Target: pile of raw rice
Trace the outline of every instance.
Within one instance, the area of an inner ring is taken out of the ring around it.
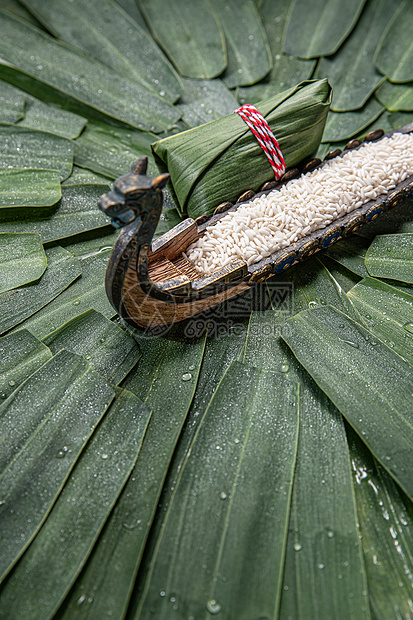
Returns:
[[[207,227],[204,235],[187,249],[186,255],[200,274],[208,275],[235,260],[241,260],[251,265],[315,231],[325,227],[335,220],[360,207],[365,203],[385,193],[413,174],[413,134],[396,133],[377,142],[364,143],[359,149],[348,151],[326,163],[323,167],[289,182],[279,189],[257,198],[227,214],[215,224]]]

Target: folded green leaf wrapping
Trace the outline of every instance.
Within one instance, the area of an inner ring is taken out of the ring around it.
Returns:
[[[227,201],[234,202],[244,191],[251,189],[255,191],[265,182],[274,178],[274,174],[266,156],[252,133],[238,114],[231,114],[220,119],[161,140],[151,146],[160,172],[168,171],[172,177],[168,187],[180,213],[195,218],[205,214],[211,214],[220,203]],[[287,168],[293,166],[316,151],[320,142],[331,100],[331,89],[327,79],[306,81],[267,100],[258,103],[256,107],[266,119],[278,141],[284,156]]]

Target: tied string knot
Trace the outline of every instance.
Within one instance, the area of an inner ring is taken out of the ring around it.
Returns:
[[[237,113],[247,125],[257,140],[268,159],[277,180],[284,174],[286,168],[285,163],[279,144],[264,117],[252,104],[246,104],[233,111]]]

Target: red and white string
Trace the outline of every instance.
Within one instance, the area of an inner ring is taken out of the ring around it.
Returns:
[[[286,168],[285,163],[279,144],[264,117],[252,104],[246,104],[233,111],[239,115],[248,126],[260,145],[267,157],[277,180],[284,174]]]

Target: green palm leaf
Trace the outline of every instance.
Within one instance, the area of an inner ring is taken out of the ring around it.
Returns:
[[[87,615],[90,611],[93,615],[121,617],[125,614],[145,544],[160,495],[167,465],[170,460],[193,396],[204,349],[204,340],[192,344],[159,339],[156,343],[140,341],[142,351],[152,358],[153,363],[144,367],[124,383],[127,388],[140,395],[152,412],[151,420],[144,439],[138,460],[111,516],[108,520],[90,559],[62,608],[62,617],[71,617],[78,609],[78,602],[85,591],[92,593],[92,599],[87,607],[82,608],[81,613]],[[166,389],[171,383],[178,388],[176,392]],[[105,574],[101,570],[102,564],[106,566]]]
[[[62,199],[55,205],[53,214],[42,214],[42,219],[36,217],[30,209],[31,219],[22,219],[12,222],[5,222],[2,227],[3,232],[13,232],[26,233],[32,231],[39,234],[43,243],[60,240],[86,231],[99,229],[107,227],[111,221],[96,209],[96,203],[99,198],[107,189],[107,185],[89,183],[85,184],[70,185],[59,187],[59,193]],[[36,188],[36,183],[31,189]]]
[[[22,329],[1,338],[0,343],[1,358],[0,359],[0,382],[1,398],[5,399],[27,378],[52,357],[51,351],[28,331],[24,329]]]
[[[354,486],[360,522],[361,538],[365,556],[366,571],[369,581],[369,593],[370,603],[375,619],[384,620],[403,614],[407,617],[411,614],[409,598],[406,594],[410,588],[410,577],[413,565],[412,550],[412,519],[411,504],[387,473],[375,460],[354,434],[350,434],[350,448],[355,481]]]
[[[0,233],[0,293],[23,285],[33,281],[39,279],[47,267],[47,259],[41,241],[40,236],[35,233],[18,234],[8,233]],[[16,262],[20,269],[16,270]]]
[[[4,147],[1,153],[1,164],[2,168],[13,169],[27,168],[59,171],[61,180],[68,178],[72,170],[73,158],[73,145],[69,140],[47,133],[24,128],[25,127],[0,126],[0,138]]]
[[[377,98],[390,112],[405,111],[413,111],[413,86],[411,83],[405,84],[393,84],[387,81],[386,80],[379,88],[376,93]]]
[[[179,103],[180,110],[182,111],[184,121],[193,127],[218,119],[233,112],[238,106],[237,101],[221,80],[199,80],[183,79],[184,90]]]
[[[110,0],[92,0],[85,5],[79,1],[69,3],[56,1],[47,4],[34,0],[25,0],[26,6],[46,27],[51,32],[67,43],[112,68],[117,73],[174,103],[183,90],[178,77],[169,63],[148,33],[126,14],[122,10],[118,5]],[[83,26],[78,28],[80,14]]]
[[[139,0],[138,5],[154,37],[183,76],[201,79],[214,78],[221,74],[227,66],[226,49],[224,35],[220,24],[209,2],[181,0],[180,3],[176,0],[165,2],[161,0]],[[182,20],[182,14],[186,17]]]
[[[66,351],[61,351],[44,365],[9,397],[0,410],[2,443],[2,469],[0,477],[0,494],[2,501],[1,524],[8,543],[2,557],[0,573],[2,581],[35,536],[59,494],[82,449],[114,396],[113,392],[83,359]],[[60,376],[51,389],[52,377]],[[18,438],[13,427],[17,423],[19,427]],[[38,491],[39,486],[43,489],[39,498]],[[48,398],[43,394],[48,389]]]
[[[41,85],[45,84],[56,92],[56,98],[63,92],[69,106],[74,107],[78,101],[88,108],[96,109],[107,116],[120,120],[139,128],[158,131],[169,128],[181,115],[164,101],[136,84],[120,76],[114,71],[95,61],[23,22],[12,18],[6,13],[2,13],[0,25],[0,53],[4,63],[0,69],[0,74],[3,79],[27,83],[27,75],[34,81],[33,88],[40,92],[50,92]],[[26,51],[19,45],[22,40],[29,42],[29,47]]]
[[[404,398],[405,393],[411,393],[412,379],[411,367],[393,351],[382,343],[372,338],[369,332],[333,307],[326,306],[303,312],[288,320],[291,331],[283,333],[283,337],[298,359],[362,438],[379,461],[389,472],[410,497],[413,495],[412,478],[409,463],[409,448],[413,432],[410,404]],[[385,426],[377,424],[377,410],[386,422]],[[346,378],[346,382],[336,379],[341,376]]]
[[[376,237],[368,249],[365,258],[366,268],[370,275],[398,280],[402,282],[413,283],[413,255],[412,250],[413,234],[405,233],[407,234],[389,235],[381,235]]]
[[[336,244],[327,250],[324,254],[333,259],[348,269],[362,278],[368,275],[368,274],[364,261],[367,249],[370,245],[370,241],[362,237],[356,236],[340,241]]]
[[[42,217],[51,211],[59,201],[62,195],[59,173],[57,170],[48,170],[11,167],[0,171],[0,221],[13,220],[17,217]],[[12,227],[10,232],[21,232]],[[2,231],[7,232],[7,225]]]
[[[280,618],[291,616],[298,618],[319,617],[349,618],[369,618],[366,606],[365,590],[367,586],[358,534],[356,511],[353,494],[349,456],[345,430],[341,415],[330,401],[298,363],[279,335],[275,335],[276,315],[272,311],[251,313],[250,329],[254,334],[270,333],[271,326],[274,334],[265,348],[259,345],[259,337],[248,338],[244,361],[267,370],[277,371],[300,383],[299,396],[300,420],[297,453],[289,525],[280,612]],[[319,269],[316,277],[311,277],[318,283],[323,283],[326,269]],[[315,463],[313,456],[315,452],[320,455]],[[306,287],[308,296],[311,282]],[[335,587],[339,580],[340,588]]]
[[[412,308],[413,296],[379,280],[367,277],[346,293],[363,318],[366,324],[373,333],[408,362],[413,365],[413,315]]]
[[[0,308],[1,312],[0,325],[0,335],[19,324],[45,306],[69,286],[81,273],[79,261],[63,248],[57,246],[49,248],[46,252],[48,267],[38,284],[19,289],[17,296],[15,291],[0,293]]]
[[[131,393],[122,392],[110,408],[104,419],[79,459],[71,476],[60,495],[41,530],[24,556],[6,581],[0,594],[1,605],[0,618],[18,618],[25,614],[40,619],[52,617],[80,570],[134,465],[150,415],[148,408]],[[30,594],[29,584],[36,575],[37,589]],[[98,393],[101,401],[104,397],[102,388],[94,388],[95,382],[88,383]],[[57,535],[59,539],[59,553],[53,553]],[[15,597],[21,587],[21,596]],[[42,603],[38,604],[40,592]],[[89,493],[83,493],[86,486]]]
[[[303,80],[310,78],[317,62],[313,60],[306,60],[285,54],[283,47],[286,29],[290,12],[293,4],[293,0],[286,2],[273,2],[270,0],[262,0],[259,4],[260,13],[272,53],[272,58],[273,66],[267,78],[272,87],[268,86],[267,94],[262,93],[258,100],[265,99]],[[275,89],[279,88],[280,90],[270,90],[270,88]],[[264,84],[260,88],[266,88]]]
[[[74,164],[70,177],[61,184],[64,186],[69,186],[83,184],[106,184],[106,186],[110,186],[110,179],[107,177],[97,173],[95,173],[90,170],[82,168]]]
[[[0,461],[1,573],[10,571],[0,587],[0,617],[11,618],[205,618],[332,620],[397,620],[411,616],[412,527],[411,434],[412,302],[411,264],[412,203],[401,204],[322,253],[236,298],[157,337],[136,330],[119,319],[106,297],[104,280],[109,254],[118,235],[97,208],[98,197],[143,154],[149,156],[149,174],[157,175],[151,144],[177,144],[185,159],[177,184],[185,195],[178,214],[167,192],[156,236],[173,227],[186,209],[195,217],[271,178],[267,162],[243,122],[232,113],[239,103],[252,103],[271,97],[283,112],[281,129],[274,127],[289,165],[317,151],[320,158],[349,139],[379,127],[389,130],[411,122],[410,3],[352,0],[205,2],[139,1],[125,0],[84,3],[23,1],[33,14],[15,0],[0,0],[0,163],[0,240],[6,249],[0,262]],[[324,81],[305,86],[319,97],[316,109],[303,97],[301,80],[313,77],[315,65],[334,87],[333,109],[322,137],[331,88]],[[206,191],[196,188],[199,163],[208,183]],[[208,137],[193,148],[192,136],[204,134]],[[176,173],[174,158],[166,164]]]
[[[125,12],[147,32],[149,32],[147,25],[139,9],[135,0],[116,0],[116,4],[120,6]]]
[[[3,83],[1,88],[0,101],[0,122],[5,123],[14,123],[21,119],[25,116],[25,97],[23,93],[9,84]]]
[[[151,156],[151,150],[150,145],[157,139],[156,135],[149,132],[141,132],[129,130],[121,127],[115,127],[102,123],[89,123],[80,137],[74,141],[74,160],[76,165],[106,176],[112,178],[116,178],[129,170],[133,163],[141,156]],[[151,167],[155,170],[153,163]]]
[[[377,68],[393,82],[407,82],[413,80],[413,72],[412,68],[413,54],[413,45],[411,39],[411,32],[410,28],[413,15],[413,8],[411,3],[405,0],[394,13],[392,18],[378,45],[375,56],[375,63]]]
[[[41,24],[38,21],[18,0],[0,0],[0,8],[5,9],[13,15],[25,21],[30,24],[35,26],[39,28],[42,28]]]
[[[229,0],[224,4],[218,0],[209,0],[216,13],[225,35],[227,50],[228,63],[223,77],[224,81],[229,88],[254,84],[267,75],[272,67],[271,55],[265,31],[253,0],[246,0],[240,3],[235,0]],[[248,30],[248,36],[244,35]]]
[[[407,112],[396,112],[388,114],[389,121],[393,129],[397,129],[398,127],[402,126],[411,122],[412,116],[412,114]]]
[[[56,135],[71,139],[77,138],[85,126],[88,121],[83,117],[68,111],[57,108],[27,95],[24,119],[18,123],[21,126],[52,133]]]
[[[227,371],[207,410],[179,479],[164,528],[158,544],[139,607],[134,617],[145,618],[152,607],[159,618],[168,618],[174,609],[181,609],[185,615],[204,616],[231,609],[236,614],[273,614],[280,594],[280,580],[284,546],[280,542],[284,535],[291,488],[290,482],[295,459],[297,427],[297,386],[285,379],[276,381],[274,375],[234,362]],[[263,550],[269,546],[272,552],[264,555],[261,565],[252,573],[248,567],[257,547]],[[231,567],[242,558],[235,584]],[[212,470],[209,465],[212,458],[222,465]],[[259,536],[271,530],[271,538]],[[179,570],[169,571],[171,563]],[[249,527],[250,537],[244,536]],[[199,529],[205,533],[199,538]],[[262,448],[256,451],[257,442]],[[209,517],[213,510],[214,520]],[[233,578],[228,581],[229,571]]]
[[[63,349],[71,351],[88,359],[97,372],[111,384],[118,385],[136,364],[141,355],[137,343],[121,329],[96,311],[92,309],[74,318],[50,334],[42,340],[54,354]]]
[[[340,112],[357,109],[363,106],[384,79],[373,65],[373,56],[382,33],[401,1],[399,0],[374,2],[370,1],[366,5],[354,29],[339,50],[331,57],[321,59],[316,73],[321,77],[328,77],[333,89],[332,111]],[[351,72],[347,71],[349,66],[353,67]]]
[[[24,323],[24,327],[34,334],[37,338],[42,339],[69,321],[90,309],[100,312],[107,318],[113,318],[114,311],[107,298],[104,283],[105,274],[110,248],[102,252],[98,250],[90,256],[75,258],[68,252],[64,252],[65,256],[69,255],[77,268],[76,276],[60,293],[59,298],[50,300],[29,319]]]
[[[291,15],[289,19],[285,42],[285,49],[286,53],[304,58],[312,58],[320,56],[329,56],[335,52],[345,40],[356,23],[366,0],[349,0],[344,4],[335,0],[313,0],[309,2],[302,0],[296,0],[293,6]]]
[[[323,142],[335,142],[346,141],[350,138],[359,135],[364,130],[376,119],[382,114],[384,108],[373,96],[362,109],[346,112],[329,112],[327,118],[325,129],[322,138]]]

